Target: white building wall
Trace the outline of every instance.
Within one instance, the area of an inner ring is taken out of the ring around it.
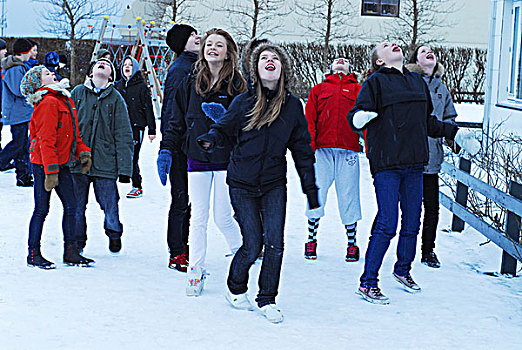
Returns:
[[[512,101],[508,101],[506,92],[510,70],[510,52],[512,24],[512,17],[511,13],[513,6],[513,0],[491,0],[491,8],[490,31],[487,62],[486,87],[485,105],[484,112],[484,130],[489,133],[500,127],[503,132],[513,133],[518,135],[522,135],[522,103],[516,103]]]

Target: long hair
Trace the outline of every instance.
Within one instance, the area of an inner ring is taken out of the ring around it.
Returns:
[[[197,74],[196,77],[196,91],[199,95],[204,96],[211,92],[213,88],[212,83],[212,75],[208,65],[208,63],[204,56],[204,52],[207,40],[210,35],[215,34],[223,36],[226,40],[227,48],[227,56],[219,73],[218,79],[215,85],[215,90],[220,90],[223,84],[227,84],[227,93],[232,96],[238,92],[244,92],[246,89],[246,83],[245,81],[237,69],[238,65],[238,49],[235,42],[229,33],[222,29],[214,28],[205,33],[205,35],[201,41],[200,48],[199,57],[196,63]],[[235,82],[238,86],[234,86]]]
[[[254,51],[253,56],[253,62],[251,66],[251,70],[254,70],[255,77],[256,97],[256,102],[253,108],[247,115],[250,118],[243,130],[248,131],[254,129],[260,129],[265,125],[269,126],[276,120],[279,115],[286,96],[286,87],[289,77],[286,76],[290,68],[285,66],[289,63],[286,57],[282,57],[284,53],[278,46],[272,45],[263,45]],[[258,64],[261,53],[266,50],[278,55],[281,65],[281,75],[278,82],[278,88],[274,96],[269,103],[264,89],[258,75]]]

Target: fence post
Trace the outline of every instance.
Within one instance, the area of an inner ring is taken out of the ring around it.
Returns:
[[[512,239],[516,242],[518,242],[520,233],[521,222],[521,218],[513,212],[508,211],[507,215],[506,226],[506,235]],[[502,253],[501,271],[500,269],[501,274],[510,274],[514,276],[516,275],[517,260],[513,257],[504,251]],[[518,199],[522,199],[522,185],[514,181],[510,181],[509,190],[509,194]],[[518,253],[522,254],[522,252]]]
[[[465,207],[466,207],[467,203],[468,191],[468,187],[460,182],[457,182],[456,197],[455,201]],[[453,215],[452,226],[452,231],[461,232],[464,230],[465,222],[455,215]],[[471,169],[471,161],[465,158],[460,157],[459,162],[459,169],[469,174]]]

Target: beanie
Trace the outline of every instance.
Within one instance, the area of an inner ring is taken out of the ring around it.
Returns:
[[[28,53],[31,50],[33,46],[29,40],[23,38],[19,38],[14,42],[13,47],[13,53],[16,55]]]
[[[51,51],[47,53],[44,58],[44,65],[47,66],[53,67],[57,67],[59,63],[59,57],[57,53],[53,51]]]
[[[22,94],[26,97],[29,95],[34,94],[38,89],[42,87],[41,76],[42,78],[42,70],[46,67],[42,65],[38,65],[30,69],[24,76],[21,81],[20,86],[20,90]]]
[[[170,47],[172,51],[179,55],[184,51],[186,44],[192,32],[197,32],[193,27],[185,24],[174,24],[172,28],[167,32],[166,43]]]
[[[0,39],[0,50],[5,49],[7,45],[6,46],[6,42],[2,39]]]
[[[112,80],[110,81],[114,82],[116,78],[115,74],[116,74],[114,65],[113,64],[109,59],[105,58],[101,58],[94,61],[92,61],[89,66],[88,73],[88,74],[86,75],[91,76],[93,69],[96,63],[101,61],[109,63],[111,68],[111,76]]]
[[[98,50],[96,54],[96,58],[97,60],[103,58],[106,54],[110,54],[111,53],[107,50],[105,49],[101,49],[99,50]]]

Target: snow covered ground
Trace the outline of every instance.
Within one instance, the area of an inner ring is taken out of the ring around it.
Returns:
[[[424,290],[415,296],[404,292],[390,274],[395,260],[396,238],[392,242],[382,268],[380,286],[392,302],[386,306],[368,304],[355,293],[364,262],[344,263],[346,240],[336,207],[335,191],[330,191],[326,217],[321,220],[318,236],[318,261],[307,261],[302,257],[306,237],[305,198],[302,194],[293,163],[289,163],[288,207],[285,238],[286,242],[278,304],[284,312],[285,322],[275,326],[255,312],[233,310],[224,299],[229,258],[225,258],[226,250],[224,240],[211,220],[209,225],[207,267],[210,272],[203,295],[197,298],[185,296],[185,275],[167,268],[166,221],[170,198],[168,189],[160,185],[155,166],[158,140],[143,145],[141,160],[144,182],[144,197],[140,199],[120,199],[120,213],[124,225],[123,252],[118,256],[109,255],[107,239],[103,232],[103,217],[92,193],[87,212],[89,241],[84,255],[97,260],[94,268],[73,268],[62,265],[61,203],[53,194],[50,212],[44,227],[42,249],[44,256],[58,264],[56,270],[45,271],[26,267],[28,226],[33,207],[32,188],[16,188],[14,172],[0,173],[0,350],[33,349],[217,349],[522,349],[522,282],[520,278],[491,277],[482,273],[499,270],[501,251],[493,244],[479,245],[487,239],[469,227],[460,234],[439,231],[436,250],[442,263],[438,270],[421,265],[417,256],[411,273]],[[370,227],[376,211],[372,182],[367,161],[362,155],[361,197],[363,205],[363,219],[359,224],[358,244],[365,253]],[[257,277],[260,265],[256,264],[251,271],[250,294],[253,299],[257,291]],[[450,228],[451,214],[442,207],[439,230]],[[119,185],[122,198],[130,189],[128,185]],[[3,144],[11,137],[7,126],[3,132]]]

